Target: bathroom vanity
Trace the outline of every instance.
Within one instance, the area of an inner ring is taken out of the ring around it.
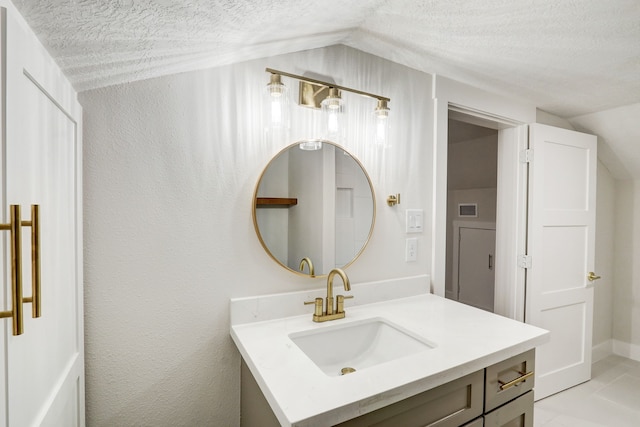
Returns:
[[[403,425],[472,426],[532,425],[534,348],[548,340],[548,331],[486,312],[428,293],[428,276],[351,286],[354,298],[345,305],[346,318],[335,321],[314,324],[311,311],[303,302],[323,295],[323,290],[299,292],[231,300],[231,335],[242,356],[242,395],[241,418],[243,426],[329,426]]]

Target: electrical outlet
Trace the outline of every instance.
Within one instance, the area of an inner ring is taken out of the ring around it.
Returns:
[[[408,262],[416,261],[417,259],[418,239],[416,238],[407,238],[406,240],[406,244],[405,261]]]

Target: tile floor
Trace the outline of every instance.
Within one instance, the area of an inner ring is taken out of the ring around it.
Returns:
[[[635,361],[618,356],[613,355],[593,364],[592,371],[592,380],[536,402],[534,406],[534,427],[640,427],[640,362]]]

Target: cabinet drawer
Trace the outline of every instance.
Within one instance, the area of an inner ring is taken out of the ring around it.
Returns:
[[[485,412],[488,412],[507,402],[533,389],[534,385],[534,378],[535,348],[526,352],[503,361],[486,368],[485,395]]]
[[[484,418],[482,417],[480,417],[464,425],[463,427],[483,427],[484,425]]]
[[[435,427],[457,427],[481,415],[483,411],[483,390],[484,370],[474,373],[380,409],[345,422],[338,425],[344,427],[361,427],[374,425],[378,427],[422,427],[426,426]]]
[[[534,404],[533,391],[530,391],[505,405],[485,415],[484,426],[487,427],[533,427],[533,412]]]

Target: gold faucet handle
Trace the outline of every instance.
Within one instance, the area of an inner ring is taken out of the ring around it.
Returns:
[[[338,295],[337,298],[337,313],[344,313],[344,300],[347,299],[351,299],[355,296],[351,295],[347,295],[347,296],[342,295]]]
[[[304,301],[304,304],[307,305],[314,304],[315,306],[314,311],[314,315],[317,316],[322,316],[323,312],[323,299],[319,297],[314,299],[316,300],[312,301]]]

